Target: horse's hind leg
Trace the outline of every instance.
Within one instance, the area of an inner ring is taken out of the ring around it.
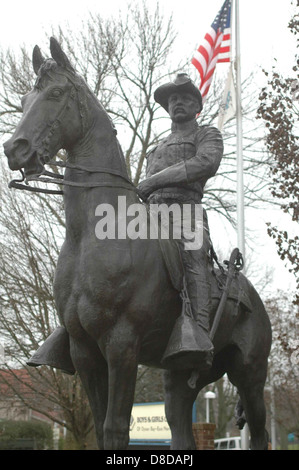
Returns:
[[[171,429],[172,437],[172,441],[171,448],[175,450],[191,450],[196,449],[192,427],[192,414],[194,402],[200,390],[209,384],[216,381],[222,377],[225,372],[225,367],[221,357],[215,356],[212,368],[208,371],[201,371],[194,389],[189,386],[188,382],[191,376],[191,371],[165,371],[164,376],[165,400],[165,408],[167,420]]]
[[[165,412],[168,423],[171,429],[172,437],[171,449],[176,450],[189,450],[196,449],[192,428],[192,414],[193,404],[201,387],[197,386],[195,389],[189,388],[188,383],[191,373],[190,371],[165,371],[164,376],[165,402]]]
[[[82,334],[79,339],[70,338],[70,350],[73,363],[79,375],[88,397],[94,421],[98,447],[100,449],[104,449],[103,438],[103,426],[106,415],[108,395],[108,382],[107,365],[97,344],[89,337],[82,330]]]
[[[237,386],[245,413],[246,420],[249,427],[251,438],[251,443],[250,445],[252,450],[267,450],[268,446],[268,434],[265,428],[266,420],[266,413],[263,394],[267,371],[267,361],[257,360],[249,364],[245,364],[242,362],[241,353],[237,353],[228,371],[228,376],[232,383]]]

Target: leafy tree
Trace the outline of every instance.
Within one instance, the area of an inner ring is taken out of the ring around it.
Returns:
[[[299,107],[299,60],[297,55],[294,59],[293,77],[284,77],[273,67],[272,73],[264,72],[268,78],[268,86],[262,89],[260,96],[260,105],[258,109],[257,116],[265,122],[266,130],[266,146],[274,161],[271,167],[271,174],[272,178],[271,189],[274,198],[279,201],[283,212],[289,215],[295,226],[293,235],[289,230],[268,224],[268,234],[275,240],[280,258],[288,262],[290,266],[290,271],[294,274],[297,284],[297,291],[294,302],[299,306],[299,238],[298,234],[299,208],[298,202],[299,198],[299,146],[298,129]],[[289,23],[289,27],[294,36],[299,34],[299,16],[298,11]]]
[[[15,448],[15,441],[19,439],[32,439],[35,444],[35,448],[38,450],[51,449],[53,445],[53,438],[51,426],[49,424],[38,422],[18,421],[2,420],[0,423],[0,449],[4,450],[13,449]]]
[[[299,437],[299,391],[298,387],[299,381],[298,365],[299,361],[299,351],[298,328],[299,308],[288,297],[285,293],[279,293],[279,297],[267,301],[266,306],[272,324],[273,336],[272,348],[269,363],[270,375],[271,379],[269,385],[274,389],[276,422],[280,425],[284,427],[288,433],[293,432]]]

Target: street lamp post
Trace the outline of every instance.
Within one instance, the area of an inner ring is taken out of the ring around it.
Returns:
[[[274,388],[272,378],[272,372],[270,367],[269,369],[268,377],[269,379],[269,386],[264,389],[265,391],[269,391],[270,393],[270,412],[271,432],[271,444],[272,450],[276,450],[276,427],[275,406],[275,399]]]
[[[209,401],[216,398],[216,394],[213,392],[210,391],[206,392],[204,396],[206,400],[206,422],[209,423],[210,421],[210,405]]]

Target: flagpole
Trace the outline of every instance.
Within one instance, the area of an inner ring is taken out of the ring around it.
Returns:
[[[243,142],[242,119],[241,94],[241,65],[240,42],[239,12],[239,0],[235,0],[235,26],[236,56],[235,60],[236,74],[236,112],[237,134],[237,224],[238,246],[244,258],[245,258],[245,235],[244,204],[244,190],[243,167]]]
[[[235,0],[235,27],[236,49],[236,112],[237,134],[237,224],[238,246],[244,258],[244,264],[245,262],[245,228],[244,205],[244,189],[243,166],[243,141],[242,118],[241,93],[241,64],[240,41],[239,9],[239,0]],[[249,450],[249,430],[248,425],[246,422],[244,427],[241,431],[241,441],[243,450]]]

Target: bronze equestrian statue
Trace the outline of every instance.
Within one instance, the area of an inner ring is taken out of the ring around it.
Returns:
[[[129,427],[138,363],[165,369],[165,411],[172,435],[171,449],[195,449],[192,427],[192,406],[200,389],[227,373],[230,380],[238,389],[250,431],[252,449],[268,449],[263,392],[267,371],[267,363],[271,342],[271,330],[268,317],[259,295],[248,280],[230,264],[228,271],[212,262],[196,268],[195,281],[188,275],[188,292],[191,298],[194,315],[207,344],[207,353],[211,352],[210,340],[213,344],[212,364],[202,367],[209,355],[204,353],[197,366],[185,357],[184,369],[162,364],[172,334],[182,313],[182,306],[189,304],[180,290],[183,278],[179,268],[175,277],[172,272],[179,266],[180,256],[174,254],[176,245],[171,242],[167,246],[157,239],[105,238],[100,240],[96,235],[98,206],[102,203],[114,208],[117,223],[119,197],[125,197],[127,208],[140,203],[138,193],[164,199],[169,187],[169,182],[156,186],[150,183],[175,167],[162,151],[159,168],[160,145],[148,158],[148,178],[137,190],[129,180],[123,155],[110,118],[82,78],[77,74],[56,40],[51,37],[50,44],[52,58],[44,60],[38,47],[34,47],[33,64],[37,77],[34,89],[22,98],[23,115],[13,135],[3,146],[11,170],[21,170],[25,180],[52,181],[63,188],[66,224],[65,240],[58,259],[54,285],[54,295],[61,325],[46,341],[28,363],[35,366],[46,364],[72,374],[77,371],[88,396],[93,415],[99,449],[112,450],[126,449],[129,442]],[[181,198],[188,197],[191,203],[201,200],[205,180],[217,170],[222,154],[221,136],[213,129],[195,127],[192,99],[192,127],[189,134],[187,121],[178,122],[170,139],[168,158],[172,155],[170,148],[173,142],[178,167],[185,167],[185,172],[177,174],[179,185],[170,185]],[[64,177],[52,179],[45,167],[62,147],[67,153]],[[193,281],[199,284],[200,300],[193,299],[194,290],[190,286]],[[205,259],[208,244],[206,240],[201,251],[193,256]],[[36,188],[13,181],[10,187],[25,188],[32,191]],[[218,327],[210,337],[208,333],[216,317]],[[187,108],[182,104],[176,115],[184,115]],[[224,306],[221,317],[216,316],[221,302]],[[200,109],[200,99],[197,93],[196,112]],[[204,147],[211,138],[213,150]],[[174,82],[175,87],[184,80],[182,76]],[[177,138],[185,141],[180,148]],[[145,210],[144,225],[149,216]],[[173,105],[166,101],[169,111]],[[200,172],[195,179],[193,172]],[[206,218],[203,225],[207,228]]]

